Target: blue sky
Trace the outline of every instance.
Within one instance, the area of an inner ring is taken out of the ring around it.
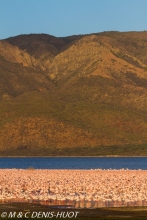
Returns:
[[[77,34],[85,34],[106,31],[142,31],[147,30],[147,0],[0,0],[0,39],[21,34],[38,33],[45,33],[50,34],[56,36],[67,36]]]

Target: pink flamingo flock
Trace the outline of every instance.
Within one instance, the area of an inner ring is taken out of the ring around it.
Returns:
[[[31,170],[17,169],[0,169],[0,203],[11,202],[19,202],[38,203],[46,205],[69,205],[78,208],[86,208],[109,207],[134,206],[147,206],[147,170],[103,170],[99,169],[95,170],[40,170],[35,169]]]

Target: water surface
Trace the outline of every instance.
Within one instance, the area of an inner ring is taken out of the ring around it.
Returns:
[[[32,168],[30,167],[37,169],[123,169],[121,168],[128,169],[140,169],[147,170],[147,157],[1,157],[0,160],[0,168],[12,168],[23,169]]]

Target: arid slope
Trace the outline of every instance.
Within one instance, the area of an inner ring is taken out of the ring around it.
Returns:
[[[147,155],[147,68],[146,64],[147,58],[147,32],[128,32],[124,33],[116,32],[104,32],[94,34],[74,36],[59,38],[53,36],[42,34],[21,35],[0,41],[0,91],[1,95],[0,108],[0,144],[1,154],[26,155],[68,155],[106,155],[110,154],[131,155]]]

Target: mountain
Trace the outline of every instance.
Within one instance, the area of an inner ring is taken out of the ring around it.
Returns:
[[[1,155],[147,155],[147,39],[147,31],[142,32],[106,32],[82,35],[63,37],[56,37],[45,34],[40,34],[20,35],[15,37],[11,37],[0,41],[0,120],[0,151]]]

